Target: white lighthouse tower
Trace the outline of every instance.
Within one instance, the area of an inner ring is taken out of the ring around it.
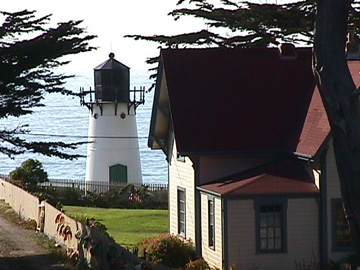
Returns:
[[[89,183],[130,184],[142,184],[142,179],[140,158],[136,119],[136,109],[139,105],[144,103],[144,87],[139,90],[129,90],[129,68],[118,61],[114,59],[114,54],[110,52],[109,59],[98,66],[94,70],[94,77],[95,87],[94,91],[82,91],[82,104],[89,108],[89,124],[88,137],[90,142],[87,147],[86,173],[85,182]],[[84,96],[90,93],[90,101],[85,101]]]

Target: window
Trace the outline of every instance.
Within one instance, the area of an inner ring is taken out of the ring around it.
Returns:
[[[344,251],[353,249],[353,244],[350,233],[350,228],[345,216],[342,201],[341,199],[332,199],[332,247],[334,251]]]
[[[178,202],[178,234],[184,237],[185,237],[186,227],[186,199],[185,201],[186,196],[185,189],[181,188],[178,188],[177,194]]]
[[[286,243],[286,201],[285,199],[281,200],[277,199],[276,201],[266,200],[259,200],[255,201],[256,219],[256,247],[258,253],[285,252],[287,248]]]
[[[208,200],[208,231],[209,247],[214,248],[215,248],[215,220],[214,203],[214,199],[213,197],[209,197]]]

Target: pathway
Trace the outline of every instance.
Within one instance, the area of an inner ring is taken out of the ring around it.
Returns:
[[[37,239],[41,239],[42,235],[39,235],[39,232],[24,229],[21,225],[13,223],[6,218],[4,214],[0,213],[0,270],[21,270],[25,269],[30,270],[57,270],[68,269],[56,263],[45,248],[40,245]]]

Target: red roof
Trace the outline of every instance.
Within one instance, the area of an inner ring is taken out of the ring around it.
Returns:
[[[331,130],[325,109],[317,86],[313,94],[313,95],[303,127],[296,150],[297,153],[313,156],[317,153],[320,147],[324,142]]]
[[[300,139],[315,85],[311,68],[311,49],[305,48],[296,49],[297,59],[282,59],[277,48],[227,49],[213,48],[207,49],[162,50],[161,54],[163,66],[165,73],[177,146],[180,153],[209,152],[252,152],[256,151],[265,152],[293,152],[304,149],[305,154],[312,155],[313,151],[309,152],[307,148],[298,148]],[[317,149],[321,146],[317,142],[312,148]]]
[[[329,134],[331,130],[329,122],[326,113],[319,91],[316,86],[303,127],[297,147],[296,151],[297,153],[308,154],[314,156],[317,152],[322,144]],[[360,61],[356,60],[357,61],[348,61],[349,69],[353,79],[356,86],[359,87],[360,83]]]
[[[317,194],[319,191],[310,175],[306,170],[302,163],[297,160],[283,160],[278,162],[261,166],[245,171],[217,180],[214,182],[206,184],[200,186],[200,189],[216,193],[222,195],[241,195],[290,194]]]
[[[315,85],[312,70],[312,48],[296,48],[296,59],[289,57],[280,57],[278,48],[225,49],[221,48],[210,48],[206,49],[167,49],[161,51],[161,69],[165,75],[175,136],[179,154],[202,153],[252,153],[256,152],[265,153],[296,153],[308,156],[315,156],[330,133],[330,127],[320,95]],[[356,85],[360,86],[360,61],[349,61],[350,70]]]

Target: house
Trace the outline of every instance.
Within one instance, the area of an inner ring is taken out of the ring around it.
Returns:
[[[148,144],[151,149],[161,149],[166,156],[169,166],[169,195],[170,233],[194,242],[198,253],[211,265],[220,269],[295,269],[295,262],[308,264],[312,260],[320,261],[322,269],[327,269],[328,261],[342,258],[353,251],[343,211],[338,177],[331,140],[330,127],[318,90],[315,85],[311,65],[312,52],[310,48],[296,48],[288,43],[276,48],[227,49],[219,48],[193,49],[166,49],[161,51],[153,107]],[[360,61],[349,61],[349,65],[356,84],[360,84]]]

